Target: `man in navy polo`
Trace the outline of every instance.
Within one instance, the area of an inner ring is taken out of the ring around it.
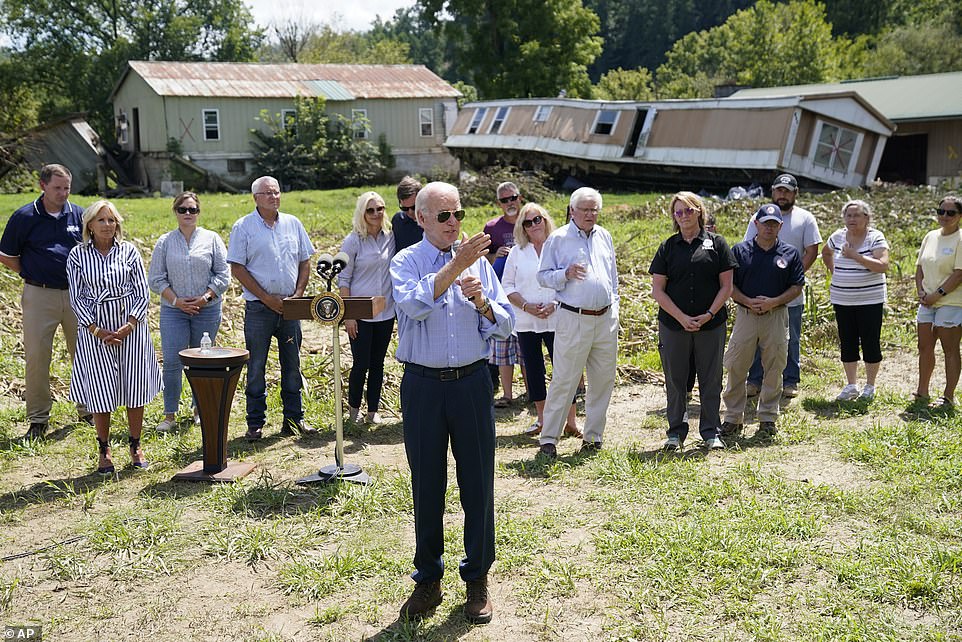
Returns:
[[[775,435],[782,383],[782,373],[788,357],[789,319],[787,304],[800,295],[804,282],[804,266],[797,250],[778,238],[783,220],[779,206],[767,203],[754,214],[755,235],[753,239],[736,244],[732,249],[738,265],[734,274],[733,299],[737,305],[734,324],[723,363],[728,373],[727,385],[723,394],[726,409],[721,430],[723,436],[733,436],[741,431],[747,399],[746,378],[758,348],[764,372],[757,409],[760,436],[769,437]]]
[[[66,262],[70,250],[81,241],[83,208],[68,201],[72,178],[70,171],[61,164],[49,164],[42,168],[40,174],[41,198],[16,210],[8,221],[0,242],[0,262],[23,278],[25,284],[21,299],[26,389],[26,416],[30,426],[25,436],[29,438],[42,438],[46,432],[52,405],[50,386],[50,367],[53,341],[58,325],[62,327],[71,359],[75,351],[78,323],[70,303],[66,271]],[[81,419],[91,422],[91,415],[81,406],[77,406]]]
[[[415,211],[415,201],[417,194],[422,188],[421,182],[410,176],[406,176],[401,179],[396,189],[396,193],[399,204],[399,209],[392,218],[391,223],[395,246],[395,255],[403,249],[423,240],[423,232],[416,220]]]

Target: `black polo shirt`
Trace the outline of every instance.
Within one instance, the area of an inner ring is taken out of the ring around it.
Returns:
[[[707,313],[719,290],[719,274],[737,268],[737,263],[725,239],[721,235],[703,230],[689,244],[678,232],[660,244],[648,272],[667,277],[666,291],[670,299],[687,315],[695,316]],[[726,322],[728,309],[724,306],[715,312],[715,317],[701,327],[704,329],[712,329]],[[671,329],[682,330],[682,326],[665,309],[660,309],[658,318]]]
[[[67,201],[59,217],[54,218],[45,211],[41,198],[16,210],[8,221],[0,241],[0,252],[9,256],[20,257],[21,277],[61,289],[67,287],[66,263],[70,250],[81,241],[83,209]]]
[[[805,285],[804,268],[797,250],[779,239],[770,250],[763,250],[754,239],[751,241],[743,241],[736,244],[733,249],[733,253],[738,263],[734,276],[734,285],[747,297],[765,296],[774,297],[781,295],[792,285]]]
[[[403,249],[421,241],[423,236],[423,231],[419,224],[406,213],[399,210],[392,218],[391,223],[395,246],[395,255]]]

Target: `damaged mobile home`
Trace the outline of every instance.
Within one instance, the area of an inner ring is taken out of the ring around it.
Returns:
[[[782,171],[794,174],[803,186],[829,189],[862,186],[874,181],[885,144],[896,126],[853,91],[810,95],[740,99],[670,100],[645,102],[566,99],[515,99],[467,103],[462,109],[444,145],[463,162],[476,167],[500,163],[544,171],[557,178],[572,176],[584,181],[659,187],[719,188],[752,182],[765,184]]]

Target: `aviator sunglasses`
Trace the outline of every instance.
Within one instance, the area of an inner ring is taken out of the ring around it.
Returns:
[[[452,211],[441,211],[437,213],[436,218],[439,223],[443,223],[447,221],[453,215],[457,221],[463,220],[465,216],[465,211],[462,209]]]
[[[382,213],[385,211],[385,206],[381,205],[376,207],[368,207],[364,210],[368,214],[374,214],[375,212]]]
[[[196,214],[200,211],[199,207],[188,207],[180,206],[175,209],[178,214]]]
[[[542,223],[544,219],[541,215],[537,215],[531,219],[527,219],[522,222],[522,226],[526,229],[538,224]]]

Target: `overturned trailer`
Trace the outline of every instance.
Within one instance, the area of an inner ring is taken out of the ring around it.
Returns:
[[[462,161],[477,168],[500,163],[544,171],[559,179],[569,176],[588,182],[642,187],[712,189],[754,182],[767,184],[780,172],[794,173],[801,185],[818,190],[863,186],[874,181],[884,146],[896,127],[854,91],[810,95],[720,100],[602,101],[559,98],[497,100],[464,104],[444,145]]]

